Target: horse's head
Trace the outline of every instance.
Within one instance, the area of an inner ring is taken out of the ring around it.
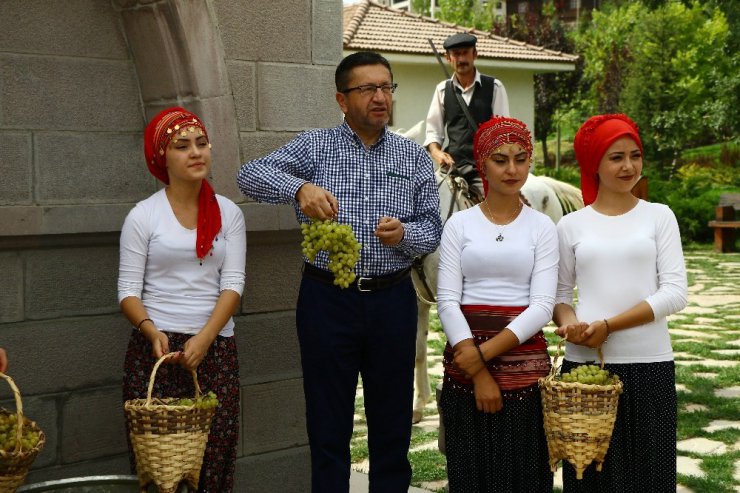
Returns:
[[[472,207],[475,204],[470,200],[468,192],[468,185],[464,178],[458,173],[454,167],[445,170],[438,166],[435,171],[435,177],[440,198],[440,212],[443,223],[455,212]]]

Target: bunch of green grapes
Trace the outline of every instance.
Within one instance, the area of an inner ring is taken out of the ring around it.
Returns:
[[[582,365],[572,369],[571,372],[560,374],[560,380],[564,382],[574,383],[575,382],[586,384],[607,385],[615,384],[620,380],[618,375],[612,374],[606,369],[602,369],[596,365]]]
[[[356,278],[356,274],[352,271],[359,259],[362,246],[356,238],[350,224],[340,224],[331,220],[312,220],[311,223],[305,223],[300,226],[305,240],[301,243],[303,254],[313,264],[319,251],[324,250],[328,252],[329,259],[328,268],[334,275],[334,284],[342,288],[347,288]]]
[[[213,391],[209,391],[207,394],[203,394],[196,400],[195,404],[196,408],[215,408],[220,404],[216,395]]]
[[[187,398],[180,398],[168,403],[171,406],[185,406],[189,407],[194,406],[197,408],[213,408],[217,407],[219,403],[216,394],[212,391],[210,391],[206,394],[204,394],[195,399]]]
[[[0,414],[0,449],[9,452],[14,451],[17,443],[17,414]],[[21,450],[29,450],[34,448],[38,443],[40,439],[39,433],[30,427],[24,425],[22,432],[21,446]]]

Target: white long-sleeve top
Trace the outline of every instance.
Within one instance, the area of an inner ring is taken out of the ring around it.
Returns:
[[[552,317],[557,282],[558,244],[555,226],[549,217],[526,206],[512,223],[502,227],[490,223],[479,206],[452,214],[445,225],[441,242],[437,293],[439,317],[449,343],[453,346],[463,340],[472,337],[471,330],[461,310],[460,305],[529,306],[508,325],[521,343],[536,334]],[[505,239],[500,242],[494,241],[500,232]]]
[[[577,285],[578,301],[575,309],[578,320],[588,323],[618,315],[644,300],[651,306],[655,317],[654,321],[640,326],[612,332],[602,348],[606,363],[632,363],[670,361],[673,357],[666,317],[684,308],[687,302],[687,281],[678,225],[674,214],[666,205],[640,201],[631,211],[618,216],[609,216],[598,213],[590,206],[565,216],[558,224],[560,257],[559,278],[556,302],[573,305],[573,290]],[[576,362],[599,361],[595,349],[567,343],[565,356],[570,360]]]
[[[171,208],[163,188],[148,198],[140,202],[129,212],[121,231],[118,289],[119,304],[126,297],[133,296],[141,299],[149,315],[159,330],[188,334],[198,334],[210,317],[222,290],[228,289],[242,294],[245,281],[246,233],[243,213],[232,201],[220,195],[216,195],[221,213],[222,227],[213,243],[213,251],[200,262],[195,252],[196,230],[187,229],[180,224]],[[233,335],[234,322],[231,317],[218,335],[229,337]]]
[[[445,136],[444,105],[444,96],[446,84],[449,79],[442,81],[436,86],[428,112],[426,123],[426,136],[423,146],[427,147],[430,143],[435,142],[441,145],[444,143]],[[510,116],[508,98],[506,90],[503,84],[499,79],[494,79],[494,97],[491,107],[493,115],[504,116]],[[470,104],[475,89],[481,85],[481,75],[477,68],[474,83],[464,89],[454,74],[451,78],[454,86],[458,88],[462,91],[462,97],[466,104]]]

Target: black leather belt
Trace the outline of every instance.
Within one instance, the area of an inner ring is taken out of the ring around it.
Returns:
[[[409,277],[411,267],[385,275],[374,277],[357,277],[355,281],[349,285],[349,289],[353,289],[362,292],[370,292],[388,288],[397,284]],[[315,267],[311,264],[303,262],[303,274],[308,277],[333,285],[334,275],[329,271]]]

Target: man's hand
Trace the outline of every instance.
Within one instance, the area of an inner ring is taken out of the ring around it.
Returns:
[[[311,183],[306,183],[299,188],[295,198],[299,204],[301,210],[308,218],[325,220],[335,217],[338,213],[338,202],[331,192]]]
[[[455,164],[454,158],[449,154],[441,149],[435,147],[430,153],[432,157],[435,162],[439,163],[439,165],[445,168]]]
[[[385,216],[380,218],[375,231],[375,236],[379,238],[380,243],[386,246],[393,246],[398,244],[404,238],[404,228],[399,219]]]

